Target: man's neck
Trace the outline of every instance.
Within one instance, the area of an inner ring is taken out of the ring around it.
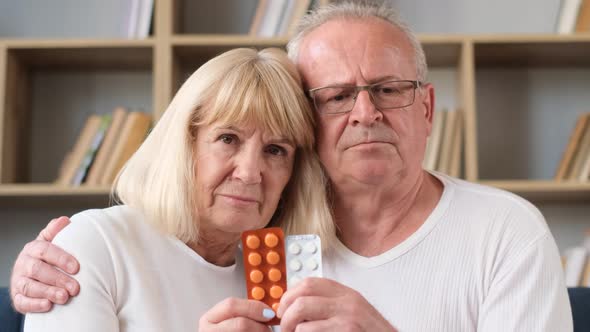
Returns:
[[[438,179],[424,171],[419,174],[415,179],[406,179],[377,186],[359,186],[353,190],[349,187],[344,190],[333,183],[335,219],[339,229],[339,238],[348,248],[359,255],[369,257],[378,255],[394,247],[405,240],[421,227],[440,199],[443,190],[443,186]]]

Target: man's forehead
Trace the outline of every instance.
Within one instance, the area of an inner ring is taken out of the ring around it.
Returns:
[[[386,74],[392,76],[397,75],[404,76],[415,76],[413,48],[409,40],[402,30],[379,18],[337,18],[329,21],[317,27],[303,38],[298,56],[298,64],[305,83],[308,88],[317,86],[325,83],[333,84],[335,80],[350,80],[362,74],[369,80],[376,75],[382,76]]]
[[[396,44],[392,38],[388,41],[375,39],[357,43],[340,43],[334,39],[330,39],[329,35],[324,38],[320,36],[313,36],[301,50],[299,61],[299,66],[305,83],[308,88],[331,84],[347,84],[358,83],[359,78],[367,82],[372,82],[385,75],[390,77],[413,75],[413,60],[411,51]]]

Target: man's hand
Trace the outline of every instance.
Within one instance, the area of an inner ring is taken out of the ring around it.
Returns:
[[[58,268],[70,274],[76,274],[79,269],[79,263],[75,258],[51,243],[54,237],[71,222],[66,216],[51,220],[34,241],[27,243],[17,258],[11,276],[10,289],[11,297],[15,309],[23,314],[33,312],[48,312],[54,303],[63,304],[67,302],[70,296],[76,296],[79,291],[79,285],[77,281],[57,269]]]
[[[270,328],[262,322],[270,321],[274,316],[274,312],[265,304],[259,301],[235,298],[229,298],[219,303],[209,310],[199,320],[199,332],[229,331],[260,332],[269,332]]]
[[[281,332],[326,331],[383,331],[392,332],[397,331],[387,320],[356,291],[332,280],[321,278],[306,278],[283,295],[279,306],[278,315],[281,319]]]

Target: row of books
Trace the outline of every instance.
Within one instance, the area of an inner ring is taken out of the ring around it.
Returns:
[[[121,168],[142,143],[150,129],[152,120],[149,114],[139,111],[131,111],[119,106],[110,114],[100,115],[94,114],[88,117],[72,149],[68,152],[61,165],[56,184],[67,186],[91,185],[98,186],[106,186],[111,184]]]
[[[568,287],[590,287],[590,230],[586,231],[585,239],[582,245],[566,249],[561,257],[564,270],[564,275],[567,288]]]
[[[590,32],[590,0],[562,0],[558,15],[557,28],[557,32],[561,34],[577,33]]]
[[[130,39],[144,39],[148,37],[153,20],[154,0],[128,0],[128,8],[126,24],[126,37]]]
[[[461,163],[464,122],[463,119],[463,113],[459,110],[452,111],[442,110],[434,113],[432,129],[430,137],[428,138],[423,165],[424,169],[445,173],[451,176],[458,177],[461,175]]]
[[[560,181],[574,181],[585,182],[590,180],[590,112],[579,116],[573,131],[571,135],[560,162],[555,176],[555,180]]]
[[[310,9],[314,6],[326,4],[330,0],[259,0],[254,16],[251,21],[249,32],[251,36],[263,37],[288,36],[293,34],[300,18]]]

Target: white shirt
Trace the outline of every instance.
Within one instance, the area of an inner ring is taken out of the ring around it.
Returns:
[[[369,258],[357,255],[340,243],[323,258],[324,276],[338,281],[360,292],[393,325],[402,331],[572,331],[572,315],[557,247],[544,219],[538,210],[525,200],[505,191],[469,183],[440,174],[434,174],[444,183],[444,190],[441,200],[423,225],[405,241],[385,253]]]
[[[243,298],[246,294],[242,263],[240,259],[231,267],[219,267],[209,263],[176,238],[163,235],[145,222],[141,214],[125,205],[101,210],[88,210],[72,217],[72,223],[59,233],[53,242],[75,256],[80,261],[80,272],[74,276],[80,283],[80,293],[65,306],[55,305],[50,314],[27,314],[25,324],[25,331],[86,331],[90,332],[121,331],[198,331],[198,319],[214,305],[230,296]]]
[[[445,184],[442,198],[425,223],[408,239],[383,254],[368,258],[357,255],[339,243],[323,257],[323,275],[356,289],[400,331],[572,331],[572,317],[557,248],[542,216],[530,203],[510,193],[435,174]],[[245,297],[245,284],[239,252],[235,266],[223,268],[208,263],[178,239],[160,234],[143,221],[141,214],[124,205],[102,210],[89,210],[72,217],[72,223],[57,236],[54,242],[80,260],[81,270],[75,277],[81,284],[80,294],[72,299],[66,307],[56,305],[50,314],[29,314],[26,319],[24,331],[197,331],[199,316],[227,297]]]

